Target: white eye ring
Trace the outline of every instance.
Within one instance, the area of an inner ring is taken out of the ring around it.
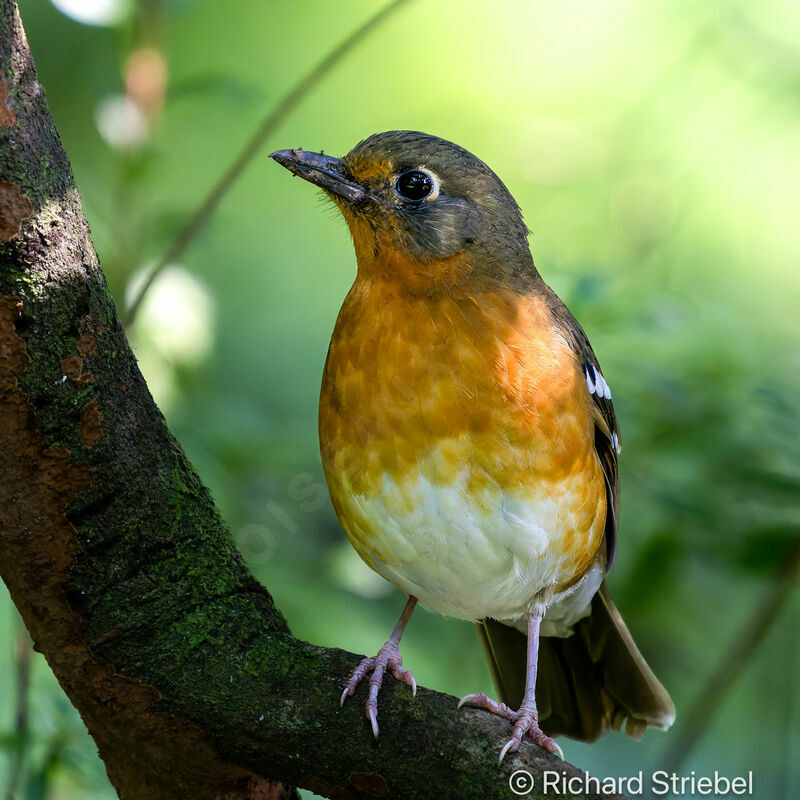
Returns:
[[[418,170],[428,175],[431,179],[433,183],[433,187],[431,193],[424,199],[427,201],[433,201],[438,198],[440,191],[440,183],[437,175],[430,170],[423,167]]]
[[[414,202],[429,202],[437,199],[440,192],[440,184],[437,175],[430,170],[424,167],[404,170],[396,175],[393,181],[393,185],[398,194],[405,199]],[[431,190],[428,194],[421,198],[417,199],[408,196],[401,192],[398,185],[399,181],[403,176],[413,173],[421,173],[430,178],[431,184]]]

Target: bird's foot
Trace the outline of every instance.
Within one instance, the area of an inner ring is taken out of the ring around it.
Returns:
[[[357,686],[366,675],[370,672],[368,698],[366,704],[366,715],[371,725],[374,736],[377,738],[379,730],[377,719],[378,704],[377,700],[379,691],[386,671],[396,679],[404,682],[412,688],[412,694],[416,696],[417,686],[412,672],[402,667],[402,658],[397,643],[389,640],[381,649],[375,657],[363,659],[354,671],[348,681],[341,696],[340,703],[343,707],[346,698],[354,694]]]
[[[523,703],[519,710],[515,711],[505,704],[491,699],[483,693],[468,694],[459,701],[458,708],[467,704],[474,707],[482,708],[515,724],[514,725],[512,736],[501,750],[499,758],[501,764],[506,754],[516,752],[520,746],[522,738],[526,736],[547,751],[556,755],[563,760],[564,756],[561,748],[554,740],[543,732],[538,723],[538,712],[535,705],[531,703]]]

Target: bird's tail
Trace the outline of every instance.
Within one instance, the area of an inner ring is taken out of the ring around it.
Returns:
[[[668,694],[644,660],[612,600],[604,582],[592,601],[591,614],[574,624],[574,633],[567,638],[545,637],[540,638],[536,698],[542,728],[548,736],[564,735],[582,741],[594,741],[611,727],[639,739],[649,726],[667,730],[675,718],[674,706]],[[524,690],[526,651],[526,636],[514,627],[489,619],[477,624],[501,700],[513,708],[519,708]]]

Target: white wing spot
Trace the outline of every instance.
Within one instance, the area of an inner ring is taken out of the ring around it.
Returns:
[[[593,367],[586,367],[585,374],[589,392],[591,394],[595,393],[595,385],[590,375],[590,371],[594,373]]]
[[[587,384],[590,394],[594,394],[599,398],[605,398],[610,400],[612,396],[610,388],[603,375],[592,365],[588,365],[585,369],[585,373]]]
[[[621,449],[618,435],[616,431],[614,431],[611,438],[612,446],[617,454],[621,453]]]

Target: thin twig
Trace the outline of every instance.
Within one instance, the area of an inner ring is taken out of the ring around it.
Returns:
[[[332,50],[281,98],[256,131],[179,232],[166,252],[148,276],[128,308],[123,320],[126,327],[132,324],[143,299],[161,270],[180,256],[208,221],[222,198],[230,189],[250,162],[259,152],[266,140],[322,78],[330,71],[358,44],[402,6],[411,0],[393,0],[371,17]]]
[[[800,568],[800,538],[787,554],[777,572],[770,582],[760,602],[739,630],[693,706],[683,719],[679,737],[674,738],[673,746],[667,753],[664,764],[659,767],[671,774],[677,773],[688,756],[702,737],[730,690],[758,649],[795,586]]]
[[[777,680],[785,682],[784,693],[777,693],[776,699],[780,707],[780,730],[778,738],[782,751],[782,767],[777,785],[777,797],[798,797],[799,791],[792,792],[793,774],[796,762],[793,738],[794,728],[794,721],[797,717],[798,707],[798,695],[797,676],[800,672],[800,638],[797,634],[797,615],[796,610],[787,621],[787,626],[792,633],[785,645],[787,650],[783,651],[784,642],[780,642],[782,651],[780,658],[776,659],[775,668]]]
[[[15,679],[16,687],[15,740],[7,791],[7,800],[16,800],[18,784],[22,775],[25,757],[27,750],[29,726],[29,699],[32,644],[30,637],[22,621],[17,617],[18,622],[15,646]]]

